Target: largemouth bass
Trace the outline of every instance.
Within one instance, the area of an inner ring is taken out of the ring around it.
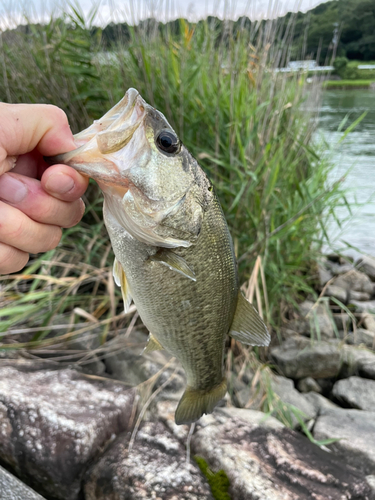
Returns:
[[[146,350],[166,349],[179,360],[187,375],[187,387],[176,410],[175,419],[177,424],[193,423],[205,413],[211,413],[227,389],[223,365],[225,340],[227,334],[246,345],[269,345],[270,337],[266,327],[255,309],[244,297],[239,290],[236,261],[231,237],[220,204],[210,181],[197,162],[182,143],[162,113],[147,104],[135,89],[129,89],[122,100],[100,119],[75,136],[76,150],[48,159],[49,163],[64,163],[96,180],[104,194],[103,215],[115,255],[113,271],[115,281],[121,288],[125,311],[133,300],[145,325],[151,331]]]

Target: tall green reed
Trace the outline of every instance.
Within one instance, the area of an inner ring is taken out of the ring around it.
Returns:
[[[287,75],[273,70],[287,61],[290,53],[292,26],[280,26],[277,21],[251,25],[227,23],[225,31],[218,32],[214,18],[194,24],[181,19],[177,29],[151,21],[129,27],[126,42],[114,45],[107,54],[102,51],[101,30],[93,26],[94,11],[86,18],[76,6],[46,23],[2,35],[3,56],[1,62],[0,99],[9,102],[49,102],[61,107],[67,112],[73,131],[78,131],[100,116],[120,99],[128,87],[136,87],[148,102],[163,112],[213,181],[233,236],[242,280],[248,278],[258,255],[262,260],[269,303],[267,319],[276,324],[287,309],[302,294],[312,292],[316,276],[315,268],[328,215],[341,198],[340,185],[327,186],[327,177],[330,167],[312,143],[320,94],[320,81],[308,85],[303,74]],[[23,274],[2,278],[0,292],[0,318],[3,333],[21,322],[44,328],[33,340],[37,343],[49,333],[48,326],[54,322],[58,313],[70,317],[69,329],[80,318],[76,308],[84,309],[94,318],[103,322],[105,332],[126,326],[130,318],[120,317],[110,324],[110,318],[120,314],[121,308],[118,291],[114,290],[110,275],[112,255],[101,219],[101,196],[93,184],[87,194],[89,206],[82,225],[66,232],[59,248],[42,256],[33,258]]]

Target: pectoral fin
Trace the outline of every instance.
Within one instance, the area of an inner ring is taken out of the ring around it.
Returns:
[[[150,257],[150,260],[154,261],[166,266],[173,271],[174,271],[195,282],[196,281],[195,274],[184,259],[170,250],[161,249],[157,253]]]
[[[163,348],[159,341],[150,333],[149,335],[148,342],[145,348],[142,353],[143,354],[154,351],[158,350],[162,350]]]
[[[234,317],[229,334],[233,338],[246,345],[250,345],[265,346],[269,345],[271,338],[266,326],[253,305],[239,292],[236,311]]]
[[[120,286],[122,294],[125,312],[128,312],[132,299],[129,286],[126,277],[125,273],[119,261],[115,258],[113,266],[113,274],[116,285]]]

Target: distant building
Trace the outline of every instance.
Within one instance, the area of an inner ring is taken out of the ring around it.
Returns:
[[[313,70],[318,66],[316,61],[314,60],[300,60],[298,61],[289,61],[287,68],[288,69],[292,71],[306,70],[308,71]]]
[[[302,60],[298,61],[290,61],[285,68],[279,68],[274,71],[279,72],[293,72],[304,71],[309,72],[307,71],[315,72],[324,71],[326,72],[331,71],[335,68],[332,66],[319,66],[315,60]]]

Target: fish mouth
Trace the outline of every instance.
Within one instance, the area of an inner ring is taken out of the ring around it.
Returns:
[[[58,164],[66,164],[79,172],[107,185],[128,187],[128,181],[124,172],[130,168],[123,162],[119,161],[119,152],[130,142],[137,130],[143,122],[146,112],[145,108],[147,105],[136,89],[130,88],[122,99],[102,117],[86,129],[73,136],[77,149],[58,155],[44,158],[49,165]]]

